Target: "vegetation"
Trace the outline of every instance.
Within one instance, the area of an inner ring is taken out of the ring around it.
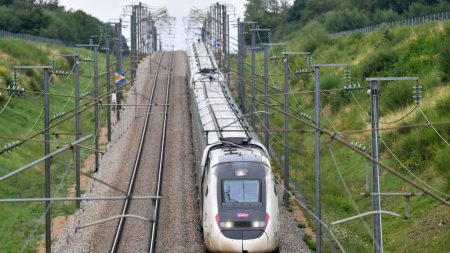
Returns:
[[[104,29],[104,24],[96,18],[80,10],[65,10],[64,7],[59,5],[58,0],[0,0],[0,30],[16,33],[21,33],[61,40],[67,44],[72,45],[79,43],[87,43],[92,36],[101,34]],[[128,45],[124,42],[123,47],[123,52],[126,56],[129,52]],[[115,32],[111,28],[108,32],[114,37]],[[122,41],[126,41],[124,36]]]
[[[359,83],[364,89],[352,93],[340,91],[322,93],[322,128],[343,131],[370,128],[370,102],[366,92],[368,85],[364,78],[379,76],[419,76],[419,83],[423,88],[423,98],[419,106],[424,115],[415,106],[412,89],[416,82],[380,82],[380,127],[399,127],[394,130],[380,132],[380,142],[381,162],[390,165],[405,176],[421,184],[419,178],[438,195],[447,199],[450,192],[449,149],[444,140],[450,141],[450,95],[448,70],[450,27],[449,22],[436,22],[410,27],[399,27],[391,29],[379,29],[372,33],[332,37],[327,31],[335,31],[328,26],[336,22],[324,22],[326,18],[334,16],[333,12],[346,10],[342,5],[350,1],[321,1],[296,1],[288,11],[287,19],[293,19],[297,22],[286,20],[278,36],[287,41],[287,51],[310,51],[315,63],[350,63],[351,83]],[[322,136],[322,204],[324,221],[328,223],[363,212],[371,210],[371,200],[359,194],[365,190],[365,175],[366,161],[347,148]],[[444,252],[448,250],[446,243],[450,237],[450,231],[444,227],[450,218],[448,208],[429,197],[411,197],[411,219],[406,219],[383,216],[384,245],[386,252]],[[306,133],[290,133],[290,174],[295,185],[302,193],[313,210],[315,205],[314,135]],[[404,4],[400,1],[385,1],[387,6],[379,5],[383,1],[352,1],[351,7],[360,9],[364,2],[371,3],[364,15],[371,18],[360,24],[370,24],[381,17],[410,17],[418,4],[427,5],[424,9],[432,12],[447,8],[447,1],[427,1]],[[297,115],[301,113],[314,114],[314,101],[312,95],[297,93],[313,90],[313,74],[293,74],[295,70],[307,68],[304,57],[290,56],[291,71],[290,84],[295,95],[290,95],[291,114]],[[372,252],[371,224],[371,216],[363,220],[367,225],[357,220],[334,226],[332,230],[348,252]],[[344,85],[344,68],[323,68],[321,72],[321,89],[342,89]],[[381,174],[381,192],[417,192],[418,190],[383,170]],[[382,209],[405,214],[405,201],[403,197],[382,197]],[[271,61],[269,71],[271,83],[274,87],[283,87],[283,65],[281,61]],[[370,149],[370,132],[362,132],[355,134],[345,134],[344,138],[361,143]],[[282,133],[272,133],[271,138],[272,147],[279,156],[283,154]],[[283,129],[283,115],[272,109],[270,123],[272,129]],[[405,128],[400,127],[426,123],[425,115],[434,125],[436,131],[429,127]],[[275,99],[282,101],[282,96],[273,88],[270,104],[276,104]],[[293,129],[305,129],[304,125],[291,119],[288,126]],[[274,48],[270,55],[281,55],[282,48]],[[408,170],[396,161],[391,152],[406,166]],[[262,55],[258,54],[256,64],[261,64]],[[258,82],[258,89],[263,90],[262,82]],[[299,8],[300,12],[292,13],[294,7]],[[256,111],[264,110],[259,104]],[[262,121],[257,127],[262,128]],[[261,65],[255,69],[263,69]]]
[[[246,3],[245,19],[250,20],[257,21],[262,27],[274,29],[277,38],[282,38],[290,33],[294,27],[301,28],[312,21],[316,21],[320,23],[330,32],[335,32],[354,29],[379,23],[398,20],[404,18],[415,17],[445,11],[450,11],[450,3],[445,0],[421,0],[417,1],[405,0],[396,0],[392,1],[382,0],[295,0],[290,7],[288,1],[266,0],[247,0]]]
[[[43,127],[43,98],[42,94],[43,72],[37,69],[19,70],[19,85],[27,90],[24,96],[8,96],[5,88],[12,83],[12,72],[11,65],[49,65],[53,56],[57,62],[57,69],[71,72],[73,61],[60,55],[74,53],[75,49],[63,46],[54,46],[8,38],[0,38],[0,45],[0,123],[0,150],[9,143],[42,131]],[[41,239],[44,232],[44,203],[2,203],[0,207],[0,252],[36,252],[36,242]],[[44,197],[44,164],[40,163],[32,168],[6,180],[0,182],[0,198],[19,198]],[[75,179],[73,151],[69,150],[51,159],[51,170],[52,196],[65,197],[73,189]],[[12,151],[0,155],[0,175],[4,175],[43,156],[43,136],[39,135],[36,139],[24,143]],[[74,97],[66,97],[73,95],[74,88],[73,73],[69,76],[52,76],[50,86],[50,120],[58,112],[67,112],[75,107]],[[73,141],[75,137],[73,136],[75,120],[71,119],[50,131],[60,135],[51,134],[51,151],[55,151],[57,147]],[[80,79],[80,93],[84,93],[93,89],[91,77],[92,73],[92,64],[81,62],[80,74],[84,75]],[[76,210],[73,202],[55,202],[52,206],[52,217],[71,214]],[[94,133],[93,109],[82,114],[82,128],[83,136]],[[105,71],[105,56],[100,53],[99,60],[100,73]],[[82,57],[92,57],[92,52],[84,49],[78,49]],[[99,80],[100,93],[106,92],[105,82],[103,78]],[[105,110],[100,110],[101,126],[105,124]],[[92,151],[85,149],[81,149],[84,160]],[[82,144],[88,146],[92,146],[93,138]]]

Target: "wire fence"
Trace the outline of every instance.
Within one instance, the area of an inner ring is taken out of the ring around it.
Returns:
[[[25,40],[29,41],[45,43],[52,44],[67,45],[71,45],[71,43],[56,39],[47,38],[45,37],[37,36],[26,34],[18,33],[14,33],[2,30],[0,30],[0,38],[16,38]]]
[[[350,35],[360,33],[368,33],[380,28],[388,28],[402,26],[413,26],[417,25],[431,22],[435,21],[450,20],[450,12],[439,12],[441,13],[436,13],[424,16],[417,17],[406,19],[396,21],[384,22],[379,24],[353,30],[347,31],[343,31],[331,34],[332,36],[345,35]]]

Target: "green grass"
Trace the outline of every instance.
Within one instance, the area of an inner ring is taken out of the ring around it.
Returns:
[[[43,70],[20,70],[19,75],[19,85],[29,91],[25,96],[14,96],[6,108],[0,115],[0,148],[13,140],[4,137],[11,137],[22,138],[30,130],[29,136],[43,130],[43,116],[38,117],[43,106],[43,96],[38,95],[42,91],[43,75]],[[36,248],[36,242],[41,239],[44,232],[44,221],[42,217],[44,210],[44,203],[14,203],[14,204],[0,204],[0,252],[18,252],[23,248],[25,252],[34,252]],[[53,46],[14,39],[0,38],[0,87],[5,88],[12,83],[11,74],[13,65],[49,65],[53,55],[57,59],[57,68],[70,72],[72,65],[72,61],[65,59],[62,54],[74,53],[76,49],[62,46]],[[23,172],[0,183],[0,198],[44,197],[44,164],[41,163],[28,170]],[[11,152],[0,155],[0,174],[4,175],[43,156],[43,136],[38,134],[34,141],[28,141]],[[52,196],[66,196],[68,188],[75,183],[73,152],[69,150],[51,159],[51,170]],[[50,94],[73,95],[74,82],[73,74],[70,78],[64,77],[53,78],[50,84]],[[50,100],[50,119],[56,113],[62,111],[67,112],[75,107],[75,101],[66,97],[51,95]],[[53,204],[52,217],[72,214],[76,211],[74,203],[57,202]],[[93,108],[82,114],[82,136],[94,133]],[[51,135],[51,151],[75,139],[73,134]],[[73,118],[50,131],[54,133],[74,133],[75,119]],[[80,92],[93,90],[93,84],[89,77],[80,77]],[[81,63],[80,75],[90,76],[93,72],[93,65],[88,63]],[[104,55],[99,54],[99,72],[105,72]],[[99,79],[99,94],[104,93],[106,89],[104,79]],[[4,107],[8,98],[3,91],[0,100],[0,108]],[[101,126],[105,124],[105,109],[100,109],[100,122]],[[78,49],[82,57],[88,56],[93,57],[93,53],[83,49]],[[82,160],[90,154],[91,150],[81,149]],[[93,145],[94,137],[83,144],[89,146]],[[37,225],[37,233],[33,233]],[[30,129],[36,121],[35,127]]]
[[[351,83],[359,83],[365,88],[353,95],[361,105],[361,109],[350,93],[334,92],[322,93],[322,107],[330,121],[321,113],[321,127],[332,130],[332,125],[340,131],[370,128],[370,99],[366,93],[369,83],[365,81],[365,77],[386,76],[418,76],[423,87],[423,99],[421,107],[431,122],[450,122],[450,96],[439,94],[439,90],[448,91],[448,61],[442,60],[442,55],[449,55],[450,22],[435,22],[412,27],[400,27],[392,29],[380,29],[372,33],[333,37],[326,34],[318,23],[312,23],[301,30],[288,34],[288,51],[311,51],[315,63],[350,63]],[[322,201],[324,222],[328,223],[357,214],[355,204],[361,212],[371,211],[371,199],[360,195],[365,189],[365,160],[340,144],[332,141],[324,135],[322,139],[321,161],[322,165]],[[383,216],[383,230],[385,252],[447,252],[450,230],[446,228],[450,214],[449,209],[428,196],[411,198],[411,219]],[[450,194],[449,148],[431,128],[389,130],[381,132],[381,137],[405,165],[417,176],[440,191]],[[300,190],[313,210],[315,206],[315,195],[314,138],[313,133],[290,133],[290,174],[296,186]],[[415,82],[380,83],[380,122],[385,115],[396,114],[396,118],[402,117],[413,104],[412,91]],[[347,252],[372,252],[372,238],[359,219],[332,228]],[[344,68],[321,68],[321,89],[339,89],[344,87]],[[381,170],[381,192],[415,192],[419,191],[396,177]],[[299,112],[289,112],[295,115],[302,112],[314,116],[314,102],[312,94],[297,94],[289,97],[289,105]],[[313,74],[295,76],[291,73],[290,84],[294,92],[313,91]],[[405,203],[404,197],[382,197],[382,209],[404,215]],[[381,162],[394,168],[408,178],[417,181],[396,162],[380,141]],[[283,87],[283,61],[271,61],[269,71],[276,86]],[[370,131],[358,134],[344,135],[346,139],[361,143],[370,149]],[[283,153],[283,133],[274,133],[271,138],[272,147],[281,159]],[[425,124],[424,118],[417,110],[402,121],[400,125]],[[272,129],[283,129],[283,115],[270,108],[271,115],[270,122]],[[303,57],[290,56],[291,70],[305,68],[307,62]],[[446,141],[450,141],[450,126],[439,124],[436,128]],[[345,190],[337,169],[331,158],[329,144],[334,154],[342,177],[349,189],[350,198]],[[309,129],[291,118],[288,125],[293,129]],[[370,216],[364,219],[371,232],[372,220]],[[258,61],[257,71],[263,69],[262,61]],[[274,98],[282,102],[283,96],[279,93]],[[277,48],[274,54],[280,56],[281,48]],[[257,60],[262,60],[262,54],[258,53]],[[380,127],[394,126],[380,123]],[[256,85],[262,90],[262,81]],[[245,76],[250,77],[250,67]],[[246,92],[250,95],[250,84]],[[257,110],[264,109],[260,104]],[[276,104],[272,98],[271,104]]]

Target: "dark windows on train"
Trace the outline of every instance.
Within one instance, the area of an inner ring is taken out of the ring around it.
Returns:
[[[260,180],[222,180],[222,194],[224,203],[250,203],[261,202],[261,184]]]

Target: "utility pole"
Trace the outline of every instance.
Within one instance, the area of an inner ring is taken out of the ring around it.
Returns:
[[[371,120],[372,136],[371,140],[372,150],[372,156],[377,162],[379,161],[378,146],[378,93],[377,80],[371,80],[371,88],[370,92],[371,104]],[[373,163],[372,167],[373,183],[372,189],[373,193],[372,198],[372,205],[373,211],[380,211],[381,209],[380,197],[379,172],[379,167],[378,163]],[[382,235],[381,213],[375,213],[373,217],[374,252],[379,253],[383,252]]]
[[[321,247],[322,237],[322,225],[320,221],[321,219],[321,175],[320,142],[321,129],[320,122],[321,103],[320,102],[320,67],[336,67],[349,66],[346,64],[315,64],[314,67],[314,74],[315,84],[314,88],[315,114],[315,124],[316,128],[315,135],[315,185],[316,191],[315,195],[316,199],[316,217],[317,215],[316,224],[316,252],[321,253],[322,251]]]
[[[245,47],[244,26],[246,24],[254,24],[257,22],[247,21],[240,21],[240,19],[238,19],[238,60],[239,66],[238,71],[239,69],[240,91],[240,95],[241,97],[240,102],[240,106],[243,114],[246,115],[247,111],[245,99]]]
[[[255,129],[255,124],[256,118],[255,111],[256,113],[255,104],[255,66],[256,62],[255,41],[255,29],[250,28],[251,34],[251,54],[252,58],[251,73],[251,96],[252,94],[251,106],[250,110],[251,114],[251,125],[252,129]],[[253,27],[256,28],[258,27]]]
[[[95,158],[95,166],[94,171],[97,172],[99,168],[99,134],[98,105],[99,101],[98,100],[98,45],[94,45],[92,39],[90,39],[89,44],[76,44],[77,47],[84,47],[93,48],[94,54],[94,92],[93,97],[95,102],[94,113],[95,123],[94,127],[95,135],[95,152],[94,150]]]
[[[227,17],[226,6],[224,3],[222,6],[221,4],[222,10],[221,16],[222,18],[222,38],[223,42],[222,49],[222,55],[223,59],[222,61],[222,65],[225,69],[227,74],[229,72],[227,66],[227,58],[228,60],[227,51],[228,44],[227,39],[228,34],[227,27]]]
[[[94,109],[95,127],[95,172],[98,172],[99,166],[99,110],[98,105],[99,101],[98,100],[98,45],[94,45],[90,44],[93,46],[94,52],[94,91],[95,107]]]
[[[227,86],[230,87],[230,80],[231,76],[230,67],[230,43],[230,16],[228,15],[226,15],[226,60],[225,65],[226,63],[227,77]],[[226,8],[225,6],[224,8]]]
[[[50,111],[49,104],[49,66],[44,67],[44,122],[45,150],[44,155],[46,156],[50,154],[50,140],[49,117]],[[45,202],[46,214],[46,234],[45,238],[46,242],[46,252],[51,253],[51,204],[50,200]],[[45,160],[45,197],[50,199],[51,195],[51,179],[50,162],[49,158]]]
[[[50,123],[49,90],[49,70],[52,66],[15,66],[14,69],[43,69],[44,71],[43,89],[44,103],[44,157],[47,157],[44,164],[45,178],[45,182],[44,191],[46,200],[45,203],[45,241],[46,253],[51,253],[51,201],[49,200],[51,197],[51,174],[50,165],[51,165],[49,156],[50,152]]]
[[[321,200],[320,196],[321,192],[320,185],[321,185],[320,180],[320,148],[320,137],[321,133],[320,128],[320,66],[315,65],[314,68],[315,86],[314,90],[315,104],[315,122],[316,126],[315,139],[315,158],[316,176],[315,180],[316,186],[316,214],[317,218],[316,223],[316,252],[321,253],[321,249],[322,233],[320,219],[321,221]]]
[[[285,134],[284,143],[284,188],[285,188],[283,196],[284,204],[287,208],[289,205],[289,196],[287,192],[289,189],[289,180],[290,182],[289,173],[289,149],[288,126],[288,103],[289,81],[289,64],[288,60],[289,58],[289,54],[283,52],[284,56],[284,63],[285,67],[284,84],[284,125]]]
[[[136,75],[136,71],[135,67],[137,59],[137,40],[138,35],[136,29],[136,7],[138,6],[133,5],[132,8],[132,13],[130,17],[130,29],[131,37],[130,35],[131,51],[130,57],[131,63],[131,79],[133,80]]]
[[[240,107],[244,115],[246,114],[245,101],[245,72],[243,64],[244,64],[243,35],[244,23],[240,21],[239,17],[237,20],[238,24],[238,76],[239,84],[238,82],[239,89],[240,103]]]
[[[366,78],[366,81],[371,81],[371,87],[369,91],[371,102],[371,120],[372,136],[371,140],[372,152],[372,158],[377,161],[372,163],[372,208],[375,213],[373,215],[373,232],[374,240],[373,245],[374,249],[374,253],[383,253],[382,228],[381,212],[380,193],[379,166],[378,163],[379,159],[378,144],[379,133],[378,126],[378,120],[379,116],[378,111],[378,81],[399,81],[418,80],[418,77],[375,77],[373,78]]]
[[[78,141],[81,137],[81,123],[80,100],[79,77],[79,57],[77,49],[74,54],[74,58],[75,90],[75,97],[76,117],[75,115],[76,121],[76,136],[75,140]],[[80,148],[77,144],[74,148],[75,148],[75,160],[76,168],[75,166],[76,174],[76,196],[77,198],[81,197],[80,177],[81,163],[80,152]],[[80,207],[80,201],[77,199],[76,204],[77,209],[81,208]]]
[[[255,98],[256,94],[255,93],[255,81],[256,69],[255,71],[256,65],[256,49],[257,51],[256,44],[256,32],[265,31],[270,31],[270,29],[260,29],[256,24],[256,26],[250,29],[251,33],[251,44],[252,62],[251,71],[252,69],[251,77],[251,81],[252,85],[251,89],[252,99],[252,104],[251,113],[252,111],[251,118],[251,125],[254,130],[256,122],[256,118],[255,111],[256,111]]]
[[[108,34],[107,34],[105,39],[106,51],[106,78],[107,98],[107,103],[106,107],[107,113],[107,137],[108,143],[111,142],[111,93],[110,95],[111,86],[110,81],[111,83],[110,68],[110,38]]]
[[[269,131],[270,127],[269,124],[268,99],[268,49],[269,45],[264,45],[264,113],[265,128],[264,135],[264,142],[265,146],[269,153],[269,144],[270,146],[269,137]]]
[[[119,19],[119,23],[115,23],[117,37],[117,41],[118,45],[116,47],[116,59],[117,57],[116,66],[116,72],[121,72],[122,70],[122,51],[123,47],[122,38],[122,19]],[[120,121],[121,100],[122,94],[122,89],[118,89],[116,92],[116,98],[117,102],[116,111],[116,121]],[[116,84],[116,88],[121,85],[120,84]]]
[[[311,53],[305,52],[288,52],[283,52],[284,58],[284,72],[285,70],[284,79],[284,129],[285,133],[284,144],[284,188],[285,188],[283,196],[284,204],[287,208],[289,205],[289,197],[288,192],[290,183],[289,170],[289,152],[288,121],[289,117],[288,115],[289,111],[288,110],[289,102],[288,98],[289,92],[289,55],[308,55]]]

